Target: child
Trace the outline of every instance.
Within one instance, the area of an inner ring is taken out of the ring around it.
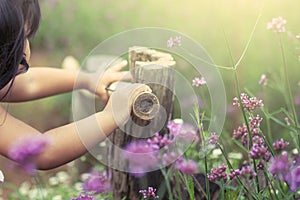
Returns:
[[[63,69],[45,68],[34,68],[30,69],[27,63],[30,56],[30,48],[27,38],[32,37],[38,28],[40,17],[40,10],[38,0],[0,0],[0,97],[2,101],[9,102],[19,102],[32,100],[72,91],[76,81],[77,89],[85,89],[91,92],[95,92],[101,99],[107,103],[104,110],[84,119],[48,131],[42,134],[48,136],[52,139],[51,145],[47,146],[45,150],[36,158],[35,163],[38,169],[51,169],[64,164],[86,153],[87,149],[97,144],[102,140],[121,124],[124,124],[129,118],[133,98],[141,92],[150,90],[147,86],[139,84],[131,84],[126,88],[121,89],[114,92],[108,100],[105,89],[108,85],[123,78],[126,73],[120,71],[126,64],[122,63],[112,67],[103,73],[100,84],[93,78],[96,74],[82,73],[77,77],[77,72]],[[9,158],[9,150],[13,143],[22,137],[32,135],[41,134],[39,131],[10,115],[4,108],[0,107],[0,117],[3,122],[0,126],[0,154]],[[78,134],[76,123],[80,123],[81,127],[86,127],[86,137],[82,143],[82,136]],[[98,126],[94,127],[89,125],[92,120],[96,120]]]

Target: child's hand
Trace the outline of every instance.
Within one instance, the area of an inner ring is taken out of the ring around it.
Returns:
[[[121,71],[127,64],[127,60],[123,60],[123,61],[109,68],[105,71],[101,73],[97,73],[97,75],[101,74],[101,76],[96,78],[100,81],[99,82],[95,81],[95,79],[91,79],[89,86],[89,90],[93,93],[94,93],[100,98],[103,103],[107,103],[109,97],[106,88],[111,84],[114,82],[124,80],[130,80],[131,78],[129,71]]]
[[[133,104],[134,99],[141,93],[147,91],[151,92],[151,90],[147,85],[136,83],[132,83],[134,84],[128,84],[124,85],[120,84],[112,94],[109,99],[108,103],[104,109],[104,111],[109,112],[111,113],[118,127],[122,127],[128,120],[129,119]]]

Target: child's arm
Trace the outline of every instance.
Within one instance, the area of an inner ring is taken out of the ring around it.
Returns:
[[[129,72],[119,71],[126,66],[126,63],[122,62],[106,70],[102,75],[94,73],[88,73],[80,72],[80,75],[78,77],[78,71],[74,70],[60,69],[54,68],[38,67],[30,68],[26,73],[18,75],[15,79],[14,85],[9,94],[2,101],[14,102],[18,102],[27,101],[50,96],[63,93],[72,91],[76,85],[76,89],[86,89],[94,93],[100,97],[102,101],[106,102],[108,98],[105,89],[110,83],[126,78],[125,74]],[[5,88],[0,91],[0,98],[3,96],[8,87],[8,84]],[[101,77],[101,81],[99,81]]]
[[[126,88],[120,90],[113,93],[108,102],[108,103],[103,111],[95,114],[76,122],[50,130],[44,133],[44,135],[50,136],[51,141],[51,145],[45,149],[43,153],[36,159],[37,169],[51,169],[62,165],[82,155],[87,152],[87,150],[98,143],[111,133],[117,126],[125,123],[130,115],[130,110],[134,97],[141,92],[150,90],[148,87],[140,84],[132,84]],[[10,115],[0,106],[0,114],[1,120],[5,119],[4,123],[0,126],[0,154],[8,157],[8,151],[12,144],[20,138],[30,135],[40,134],[40,132],[28,125]]]

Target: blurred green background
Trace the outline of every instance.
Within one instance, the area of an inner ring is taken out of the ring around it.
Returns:
[[[299,67],[298,59],[300,42],[295,39],[295,35],[300,32],[299,22],[300,16],[299,11],[300,1],[290,0],[205,0],[174,1],[170,0],[159,1],[155,0],[146,0],[142,1],[130,0],[123,1],[97,0],[82,1],[78,0],[66,0],[62,1],[54,0],[41,0],[42,16],[41,26],[36,36],[31,42],[33,55],[31,62],[35,65],[59,66],[65,56],[72,55],[81,62],[98,43],[120,32],[135,28],[150,27],[161,27],[175,30],[192,38],[204,47],[218,65],[231,66],[230,54],[225,40],[227,40],[235,63],[239,59],[248,41],[258,16],[261,14],[248,50],[238,68],[239,77],[241,88],[246,87],[255,94],[259,94],[263,91],[266,97],[265,101],[272,110],[284,105],[284,97],[279,91],[283,89],[282,70],[282,60],[278,38],[276,34],[266,28],[267,23],[273,18],[281,16],[287,20],[286,28],[287,32],[282,35],[290,73],[290,79],[295,96],[299,95],[297,83],[299,79],[298,71]],[[226,86],[229,105],[235,95],[232,71],[220,70]],[[66,95],[49,104],[61,110],[62,105],[66,109],[65,99],[71,97]],[[258,82],[263,72],[269,77],[269,87],[262,87]],[[66,110],[65,115],[70,111]]]
[[[40,0],[42,11],[42,19],[39,31],[31,41],[32,53],[31,66],[45,66],[60,67],[63,60],[67,55],[72,55],[81,63],[91,50],[102,41],[120,32],[135,28],[150,27],[159,27],[172,29],[192,38],[204,47],[218,65],[231,66],[230,54],[226,44],[227,40],[235,63],[239,59],[248,41],[258,16],[261,14],[248,50],[238,68],[241,89],[246,88],[256,95],[264,98],[266,106],[271,110],[275,110],[285,106],[283,89],[282,70],[282,60],[278,38],[276,34],[266,28],[267,23],[273,18],[281,16],[287,20],[286,28],[287,32],[282,34],[293,93],[298,102],[297,109],[299,111],[300,88],[297,84],[300,80],[299,69],[300,40],[296,40],[294,36],[300,33],[300,1],[294,0],[181,0],[145,0],[141,1],[135,0],[90,0],[86,1],[80,0]],[[69,122],[71,113],[70,107],[71,99],[71,93],[25,103],[9,105],[9,111],[24,121],[43,131]],[[233,129],[239,125],[241,121],[240,113],[233,115],[231,106],[233,97],[237,95],[235,94],[232,71],[220,70],[223,77],[227,93],[228,109],[228,115],[224,132],[231,134]],[[264,87],[258,84],[262,73],[266,74],[269,79],[268,86]],[[277,125],[273,124],[273,135],[278,138],[282,135],[281,129],[277,129]],[[190,71],[186,71],[187,76]],[[190,80],[194,79],[191,75]]]

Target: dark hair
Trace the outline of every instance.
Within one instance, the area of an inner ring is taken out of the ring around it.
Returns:
[[[5,94],[2,98],[4,98],[10,90],[12,86],[15,77],[18,73],[18,69],[20,64],[24,61],[24,56],[25,44],[26,38],[31,37],[34,35],[38,28],[39,23],[40,19],[40,10],[38,0],[0,0],[0,90],[4,88],[9,82],[11,82],[9,87]]]
[[[16,73],[17,73],[18,67],[23,57],[25,40],[24,26],[24,22],[22,13],[21,8],[17,6],[10,0],[0,0],[0,90],[9,83],[14,78]]]
[[[26,34],[27,38],[31,38],[35,34],[38,29],[40,21],[41,15],[40,9],[39,2],[38,0],[14,0],[18,2],[20,7],[21,7],[23,14],[24,21],[26,29]]]

